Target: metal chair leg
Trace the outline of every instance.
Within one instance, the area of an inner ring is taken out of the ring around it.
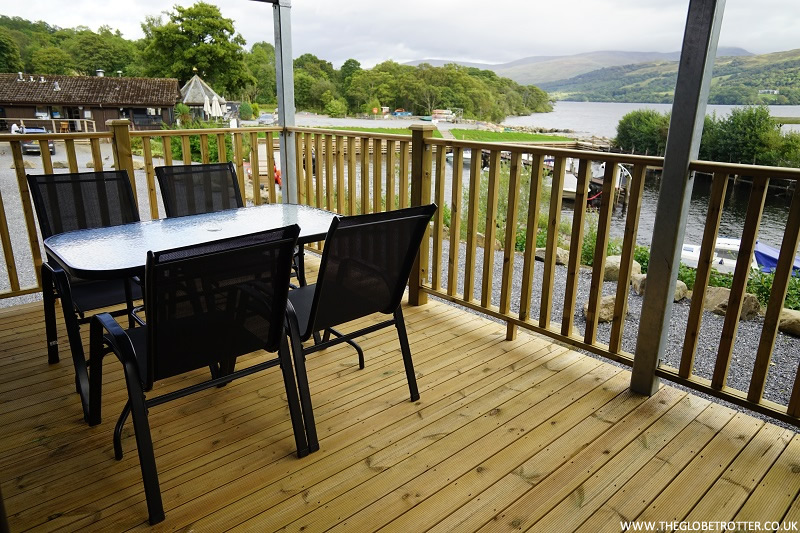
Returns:
[[[419,395],[408,338],[400,305],[394,313],[395,325],[397,329],[406,373],[410,392],[410,400],[413,402],[419,400]]]
[[[41,266],[41,274],[44,316],[45,322],[47,347],[48,353],[48,364],[54,364],[59,362],[59,356],[58,337],[56,321],[55,308],[56,292],[53,277],[51,271],[44,265]]]
[[[319,444],[315,425],[305,364],[305,357],[297,328],[296,319],[288,320],[291,346],[297,383],[309,450],[310,453],[319,450]]]
[[[309,449],[306,437],[306,431],[303,425],[303,416],[296,386],[295,377],[292,372],[291,356],[287,339],[284,335],[279,350],[280,367],[283,377],[291,420],[296,443],[297,457],[303,457],[309,454]]]
[[[123,458],[123,452],[121,443],[122,433],[124,426],[124,424],[131,411],[130,399],[128,400],[125,405],[115,426],[113,438],[113,442],[115,455],[115,459],[119,461]]]

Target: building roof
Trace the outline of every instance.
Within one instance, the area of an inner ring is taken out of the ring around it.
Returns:
[[[41,75],[23,74],[21,82],[17,73],[0,73],[0,104],[90,105],[109,106],[126,106],[169,107],[174,106],[180,96],[178,89],[178,80],[173,78],[92,77],[88,76]]]
[[[196,74],[180,89],[181,101],[188,106],[203,106],[207,95],[210,102],[216,96],[221,106],[227,102],[222,96],[217,93],[203,80]]]

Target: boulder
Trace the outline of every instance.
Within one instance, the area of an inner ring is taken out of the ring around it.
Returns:
[[[617,281],[619,278],[620,265],[622,260],[621,256],[610,256],[606,258],[604,277],[604,281]],[[634,260],[632,264],[631,272],[631,276],[641,274],[641,265]]]
[[[681,280],[677,280],[674,295],[674,302],[678,302],[688,297],[688,288],[686,284]]]
[[[598,306],[597,315],[599,323],[610,322],[613,320],[614,315],[615,299],[615,295],[602,296]],[[588,313],[588,302],[584,304],[583,309],[584,316],[586,317]]]
[[[85,166],[87,167],[85,168],[94,168],[94,163],[91,159],[89,162],[88,160]]]
[[[52,165],[54,169],[56,168],[60,169],[64,169],[68,168],[68,163],[64,161],[53,161]]]
[[[714,313],[720,315],[725,315],[727,311],[728,302],[730,294],[730,290],[722,287],[709,287],[706,292],[706,298],[704,308],[709,309]],[[751,320],[760,314],[760,305],[756,296],[750,293],[745,293],[739,318],[741,320]]]
[[[23,160],[23,168],[36,168],[36,164],[32,161],[27,160]],[[9,168],[14,169],[15,169],[15,166],[13,162]]]
[[[133,166],[134,170],[144,170],[145,168],[145,163],[142,161],[134,160],[133,162]]]
[[[800,337],[800,311],[787,309],[784,308],[781,312],[779,322],[779,331],[796,337]]]
[[[476,233],[476,243],[477,247],[481,248],[485,248],[485,235],[481,233]],[[494,250],[502,250],[502,244],[495,239],[494,246]]]
[[[558,247],[556,250],[556,265],[567,265],[569,261],[569,251],[565,249]],[[540,261],[544,261],[545,254],[546,248],[536,248],[535,253],[535,259]]]
[[[632,287],[635,293],[639,295],[643,295],[645,290],[646,284],[647,274],[634,274],[631,278]]]

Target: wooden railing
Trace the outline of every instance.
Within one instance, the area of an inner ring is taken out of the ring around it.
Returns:
[[[663,158],[534,146],[434,139],[427,127],[419,126],[408,136],[307,128],[286,128],[287,138],[294,142],[296,157],[291,174],[295,176],[299,202],[348,215],[389,210],[435,201],[439,206],[410,281],[410,303],[421,304],[430,294],[505,322],[510,340],[520,327],[630,366],[635,356],[622,346],[646,170],[663,166]],[[781,309],[800,232],[800,192],[795,192],[754,368],[735,369],[752,376],[747,392],[728,387],[726,378],[731,366],[739,314],[769,178],[799,182],[800,170],[736,165],[694,161],[690,170],[713,174],[712,191],[693,296],[679,368],[659,365],[657,375],[798,425],[800,418],[800,386],[796,383],[787,406],[763,399]],[[280,190],[272,186],[272,172],[279,128],[167,130],[155,132],[130,132],[125,121],[111,121],[109,133],[87,134],[1,135],[0,142],[10,142],[17,171],[13,195],[18,195],[22,213],[17,226],[7,218],[9,201],[0,196],[0,237],[7,271],[0,298],[40,291],[38,275],[41,252],[22,161],[20,141],[30,139],[40,143],[43,172],[54,172],[46,141],[64,142],[68,170],[79,171],[74,141],[88,138],[94,169],[104,168],[100,142],[111,141],[115,166],[127,169],[135,184],[134,160],[143,162],[140,210],[157,219],[159,196],[154,179],[154,166],[192,162],[191,145],[199,142],[201,162],[213,161],[211,145],[229,144],[242,189],[254,203],[280,201]],[[711,380],[694,373],[694,360],[710,266],[728,180],[731,175],[752,177],[753,185],[728,309]],[[562,187],[569,162],[577,162],[576,207],[587,204],[592,161],[606,162],[584,325],[582,329],[576,322],[586,210],[574,209],[570,236],[559,235],[562,210]],[[630,168],[619,278],[610,330],[599,335],[598,320],[611,218],[614,212],[615,170],[619,164]],[[32,254],[26,264],[21,265],[11,236],[23,233]],[[562,282],[555,283],[559,238],[569,251]],[[180,146],[180,158],[173,158],[171,149],[164,150],[161,159],[154,156],[156,145],[171,147],[174,138]],[[24,287],[18,274],[19,267],[35,273],[35,281]],[[462,184],[464,150],[471,150],[468,178]],[[544,242],[543,260],[538,265],[535,256],[536,239]],[[253,172],[251,181],[245,178],[246,154]],[[215,160],[225,162],[230,155],[220,149]],[[141,140],[141,158],[131,154]],[[539,229],[539,216],[546,216],[547,226]],[[260,155],[259,142],[267,149]]]

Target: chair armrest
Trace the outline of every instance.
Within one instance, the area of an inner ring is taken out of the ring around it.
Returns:
[[[144,311],[144,307],[142,304],[141,306],[137,306],[132,309],[130,313],[130,317],[140,326],[146,326],[146,321],[137,314]]]
[[[102,313],[92,317],[92,328],[100,326],[106,333],[103,338],[110,344],[112,349],[117,355],[123,363],[131,363],[136,364],[136,359],[132,343],[126,332],[113,317],[108,313]]]

